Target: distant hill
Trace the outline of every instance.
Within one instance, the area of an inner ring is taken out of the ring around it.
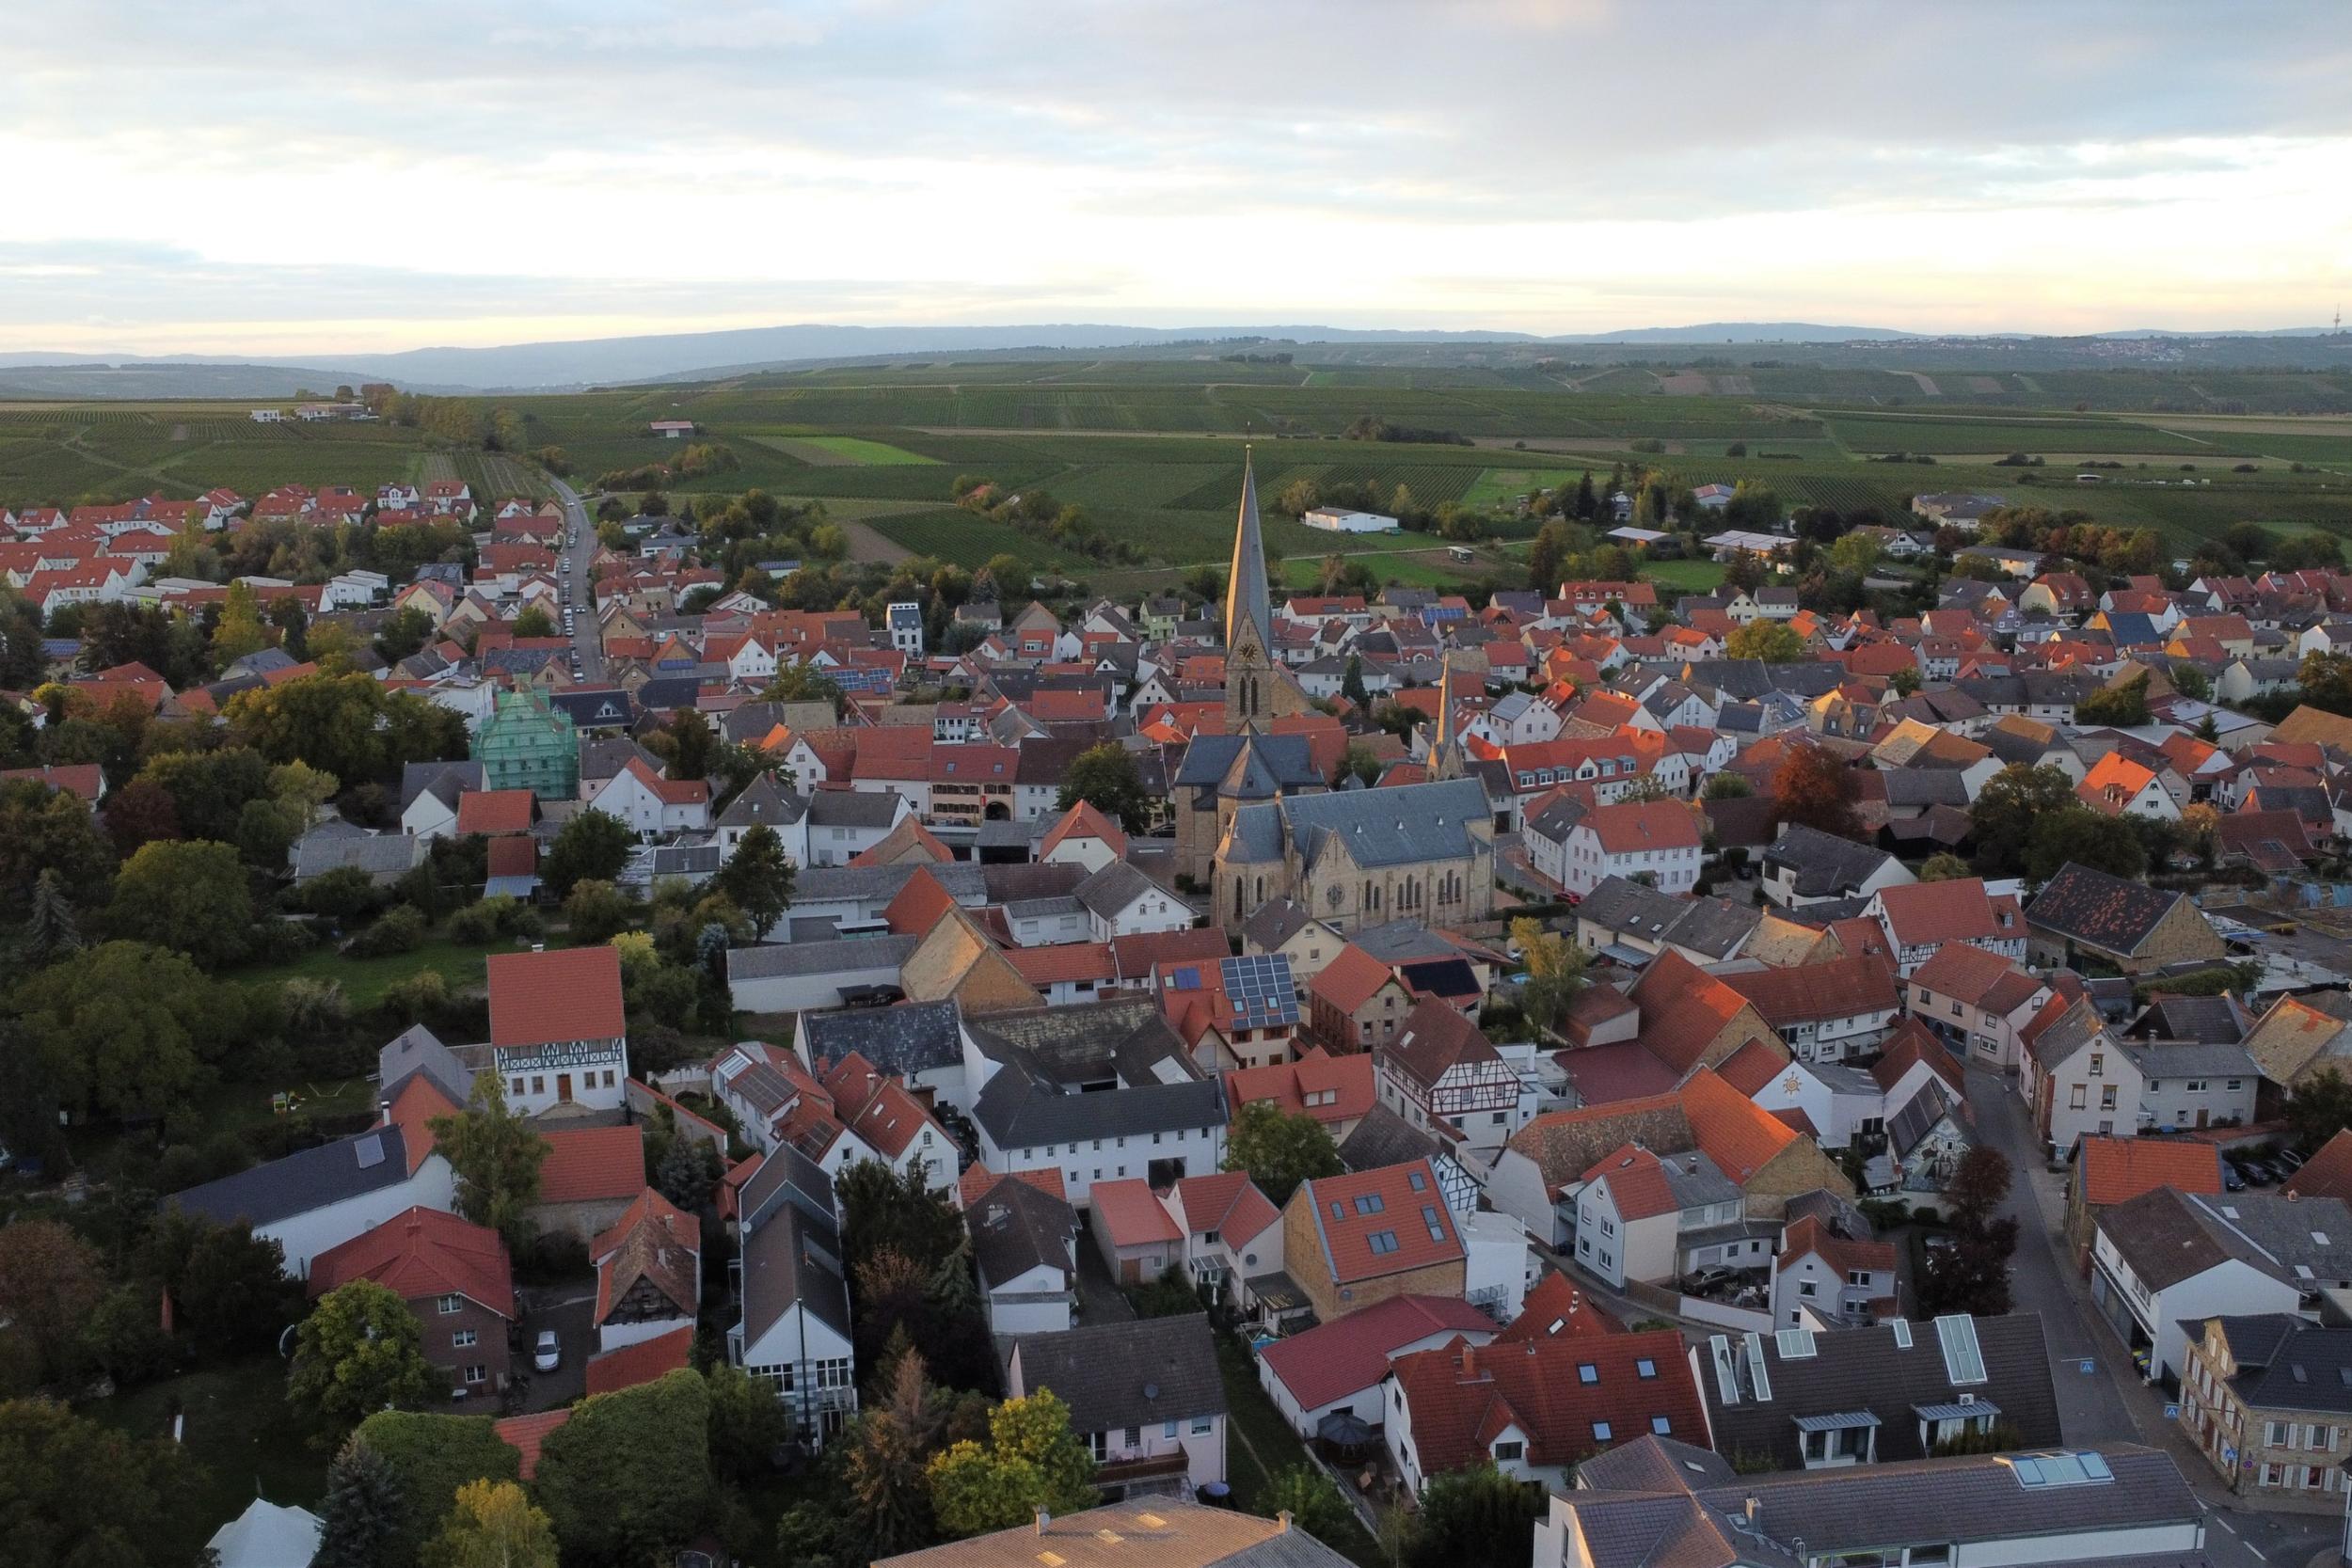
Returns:
[[[1626,329],[1608,333],[1559,335],[1542,340],[1548,342],[1650,343],[1746,343],[1768,342],[1819,343],[1903,340],[1922,335],[1894,329],[1801,323],[1704,323],[1689,326]]]

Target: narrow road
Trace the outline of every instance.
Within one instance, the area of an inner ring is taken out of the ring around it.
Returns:
[[[580,659],[580,685],[594,688],[605,679],[605,668],[599,641],[590,570],[597,541],[593,524],[577,492],[561,479],[549,479],[565,514],[567,541],[559,551],[567,568],[559,579],[569,596],[565,604],[575,617],[571,641]]]

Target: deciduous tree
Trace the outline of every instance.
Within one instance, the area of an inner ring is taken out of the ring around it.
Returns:
[[[492,1418],[447,1416],[399,1411],[378,1411],[362,1421],[353,1436],[383,1458],[393,1473],[400,1501],[398,1525],[385,1568],[412,1568],[463,1485],[479,1480],[516,1481],[519,1472],[519,1451],[497,1436]]]
[[[143,845],[119,871],[107,924],[118,936],[186,953],[199,963],[213,965],[242,955],[250,940],[253,910],[247,876],[234,847],[221,843],[164,840]]]
[[[1328,1131],[1310,1114],[1285,1112],[1271,1101],[1246,1103],[1234,1117],[1227,1143],[1224,1169],[1248,1171],[1256,1186],[1279,1208],[1286,1203],[1300,1182],[1337,1175],[1343,1168],[1337,1148]]]
[[[74,1351],[87,1319],[106,1292],[103,1262],[97,1252],[64,1225],[49,1220],[23,1220],[0,1227],[0,1319],[31,1348],[44,1381],[62,1377],[73,1371]]]
[[[635,839],[626,824],[608,813],[591,809],[579,812],[558,832],[541,865],[541,878],[555,897],[566,899],[580,881],[590,879],[611,882],[624,869]]]
[[[1775,816],[1783,821],[1814,828],[1821,832],[1859,840],[1864,832],[1857,806],[1859,783],[1851,768],[1825,747],[1801,740],[1790,745],[1772,782]]]
[[[1539,921],[1530,918],[1514,919],[1510,927],[1512,942],[1519,950],[1528,974],[1521,988],[1522,1006],[1529,1020],[1543,1028],[1556,1032],[1565,1026],[1570,1007],[1583,988],[1588,958],[1583,949],[1560,934],[1547,931]]]
[[[1091,1505],[1094,1459],[1070,1430],[1068,1406],[1047,1389],[1034,1395],[1003,1402],[992,1416],[989,1444],[961,1441],[932,1458],[927,1468],[927,1481],[939,1528],[950,1537],[959,1539],[1025,1523],[1041,1508],[1053,1514],[1073,1512]]]
[[[355,1279],[325,1294],[300,1327],[287,1386],[288,1400],[297,1407],[342,1426],[355,1424],[375,1410],[419,1407],[435,1396],[441,1378],[421,1354],[421,1325],[398,1294],[373,1280]]]
[[[2307,1156],[2314,1153],[2337,1132],[2352,1125],[2352,1084],[2338,1069],[2327,1067],[2296,1085],[2284,1108],[2296,1148]]]
[[[1545,1506],[1543,1488],[1502,1473],[1491,1462],[1433,1477],[1422,1494],[1420,1525],[1406,1557],[1410,1568],[1454,1568],[1458,1564],[1513,1562],[1527,1544]]]
[[[638,1564],[662,1558],[685,1544],[702,1521],[712,1487],[707,1431],[709,1393],[701,1375],[681,1368],[656,1382],[590,1398],[574,1407],[571,1418],[546,1437],[532,1488],[552,1521],[565,1564]]]
[[[185,1449],[161,1435],[144,1438],[72,1413],[62,1403],[28,1398],[0,1403],[0,1520],[6,1523],[6,1556],[12,1568],[146,1568],[156,1561],[155,1543],[181,1535],[200,1505],[204,1481]]]
[[[520,1485],[511,1481],[475,1481],[458,1488],[453,1506],[423,1554],[424,1568],[557,1568],[560,1555],[548,1513],[532,1505]]]
[[[154,1115],[185,1105],[211,1081],[211,1068],[246,1037],[250,1004],[243,987],[209,979],[183,956],[137,942],[109,942],[27,978],[14,992],[13,1003],[62,1109],[78,1115],[93,1112],[110,1116]]]
[[[732,901],[752,922],[755,932],[763,940],[791,905],[796,872],[778,834],[765,824],[755,824],[745,832],[714,880],[715,889]]]
[[[1150,821],[1150,804],[1134,757],[1119,743],[1106,741],[1079,754],[1070,765],[1057,796],[1057,810],[1067,811],[1081,799],[1090,803],[1130,833],[1141,832]]]
[[[499,1073],[477,1076],[467,1108],[457,1115],[433,1117],[428,1123],[437,1149],[446,1158],[458,1181],[457,1200],[460,1212],[469,1221],[496,1229],[514,1245],[527,1239],[525,1214],[539,1194],[541,1167],[548,1154],[548,1145],[527,1118],[508,1109]]]
[[[2139,878],[2146,869],[2147,858],[2144,843],[2131,821],[2108,817],[2076,803],[2036,819],[2027,838],[2026,870],[2036,881],[2047,881],[2072,861],[2130,880]]]
[[[1781,621],[1759,618],[1746,626],[1735,628],[1725,641],[1726,657],[1741,659],[1755,659],[1772,664],[1802,662],[1807,656],[1804,639],[1792,628]]]

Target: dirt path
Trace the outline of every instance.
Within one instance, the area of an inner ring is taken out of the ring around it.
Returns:
[[[913,558],[914,551],[894,542],[864,522],[834,517],[832,522],[843,531],[849,544],[849,558],[853,561],[897,563]]]

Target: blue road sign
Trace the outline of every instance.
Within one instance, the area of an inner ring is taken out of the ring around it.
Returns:
[[[2164,1407],[2164,1416],[2167,1420],[2178,1420],[2180,1413],[2180,1406],[2176,1403],[2167,1403]]]
[[[2078,1370],[2083,1375],[2091,1375],[2095,1374],[2096,1365],[2095,1360],[2089,1358],[2079,1360]]]

